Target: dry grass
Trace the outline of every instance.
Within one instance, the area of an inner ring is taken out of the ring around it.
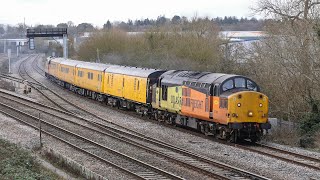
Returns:
[[[278,129],[273,129],[272,133],[268,135],[267,140],[267,141],[271,141],[277,143],[285,145],[295,146],[299,146],[300,135],[298,131],[299,130],[293,129],[292,130],[281,128],[276,128]]]

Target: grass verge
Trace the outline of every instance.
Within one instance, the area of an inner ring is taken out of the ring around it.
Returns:
[[[59,179],[59,177],[46,169],[40,166],[40,165],[32,155],[31,152],[22,149],[16,145],[0,139],[0,179],[6,180],[13,179],[43,179],[50,180]]]

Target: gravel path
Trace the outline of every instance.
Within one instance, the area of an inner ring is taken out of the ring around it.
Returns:
[[[117,110],[76,95],[51,84],[41,76],[38,77],[47,84],[46,85],[63,95],[72,102],[79,104],[97,114],[111,121],[144,134],[186,149],[231,165],[274,179],[320,179],[320,172],[310,169],[284,162],[279,160],[225,145],[200,137],[191,133],[183,132],[176,128],[162,125],[154,121],[137,117],[123,111]],[[45,136],[45,146],[52,148],[68,157],[78,159],[77,161],[85,166],[95,170],[102,170],[107,174],[103,174],[108,178],[113,179],[127,179],[126,175],[112,168],[105,165],[101,165],[97,162],[93,162],[91,158],[83,159],[81,154],[74,154],[72,148]],[[1,136],[27,147],[32,147],[38,144],[37,134],[33,129],[28,130],[28,133],[23,135],[19,135],[20,129],[29,129],[21,125],[17,124],[9,126],[9,129],[5,124],[9,118],[2,118],[0,123],[1,129],[0,134]],[[315,154],[315,156],[319,157],[319,153],[310,152],[302,149],[283,146],[283,148],[289,149],[295,152],[310,154]],[[126,151],[130,152],[130,146]],[[15,131],[15,133],[10,133]]]

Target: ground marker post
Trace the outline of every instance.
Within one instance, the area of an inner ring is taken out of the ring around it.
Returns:
[[[41,149],[43,145],[42,142],[42,138],[41,125],[40,112],[39,114],[39,128],[40,142],[40,147]]]

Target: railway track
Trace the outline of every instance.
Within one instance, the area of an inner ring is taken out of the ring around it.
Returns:
[[[239,148],[253,152],[281,160],[287,162],[301,166],[310,168],[316,170],[320,171],[320,159],[313,157],[308,156],[281,149],[266,145],[267,144],[256,143],[256,145],[254,146],[250,146],[238,144],[234,145],[238,148]]]
[[[155,148],[151,150],[149,149],[145,149],[163,155],[167,154],[167,158],[172,158],[179,161],[179,159],[191,162],[193,165],[197,166],[211,167],[208,164],[212,165],[214,161],[210,161],[207,157],[199,157],[199,155],[195,154],[189,152],[161,141],[145,136],[137,132],[128,129],[116,124],[109,122],[114,127],[107,126],[102,123],[96,122],[100,125],[107,129],[109,133],[118,136],[123,140],[127,140],[127,143],[133,142],[138,146],[143,146],[143,144],[149,144],[144,147],[151,147]],[[255,151],[258,153],[270,156],[285,161],[299,165],[308,167],[314,169],[319,170],[320,165],[319,163],[319,159],[314,159],[316,158],[311,159],[307,157],[302,157],[302,155],[299,156],[298,154],[294,155],[289,152],[282,152],[282,156],[280,155],[274,155],[272,156],[272,152],[264,152],[262,150],[258,150],[248,149],[248,147],[242,146],[242,149],[246,149],[250,151]],[[287,154],[290,154],[296,158],[286,158]],[[104,121],[106,120],[96,115],[92,115],[99,119]],[[36,62],[38,69],[41,69]],[[229,174],[230,177],[235,175],[233,174]],[[240,147],[240,144],[235,146]],[[297,157],[301,159],[299,161]],[[223,167],[221,171],[224,171]],[[226,170],[225,174],[228,174]],[[91,113],[86,110],[86,112]],[[170,149],[170,151],[167,150]],[[262,146],[264,145],[259,145]],[[249,177],[251,176],[246,176]],[[269,150],[270,151],[270,147]]]
[[[72,104],[64,98],[59,95],[55,92],[53,91],[38,80],[31,75],[33,74],[29,72],[33,70],[34,70],[35,61],[40,57],[38,56],[34,56],[36,57],[30,57],[21,62],[19,66],[19,75],[25,80],[36,83],[40,85],[40,88],[32,85],[31,83],[30,86],[36,90],[52,104],[52,105],[57,107],[65,111],[81,115],[86,115],[80,112],[78,107],[74,108],[74,104]],[[32,60],[32,62],[27,64],[25,63],[29,61]],[[45,76],[37,71],[35,72],[37,72],[44,77],[46,77]],[[29,66],[31,65],[32,67]]]
[[[182,178],[171,173],[160,169],[154,166],[148,164],[110,148],[101,143],[97,142],[93,140],[89,137],[90,133],[88,134],[84,134],[76,133],[69,129],[78,129],[80,125],[73,123],[73,126],[69,125],[68,128],[64,128],[61,124],[65,124],[65,121],[61,120],[59,121],[56,115],[49,113],[53,116],[49,119],[48,117],[49,112],[45,115],[47,120],[41,119],[42,132],[61,141],[78,150],[88,155],[93,157],[98,160],[113,166],[131,175],[136,178],[141,179],[182,179]],[[37,129],[39,124],[39,118],[33,113],[29,113],[30,109],[26,110],[26,106],[20,109],[16,106],[8,105],[9,98],[6,103],[0,102],[0,112],[9,116],[27,125]]]
[[[213,163],[213,161],[205,157],[202,157],[206,160],[199,161],[199,156],[195,156],[191,159],[186,151],[184,155],[181,154],[177,148],[175,151],[170,150],[171,148],[165,147],[169,145],[164,145],[156,147],[154,143],[146,143],[144,139],[139,140],[132,137],[125,136],[121,131],[109,128],[104,125],[94,122],[89,121],[91,120],[81,119],[86,122],[80,124],[90,124],[90,131],[99,131],[101,136],[107,136],[117,140],[131,145],[149,152],[166,158],[177,163],[182,166],[187,167],[203,174],[206,176],[217,179],[267,179],[248,172],[226,165],[217,162]],[[58,111],[62,117],[68,114],[68,117],[64,117],[64,121],[70,121],[71,117],[74,118],[79,118],[73,114],[49,107],[42,107],[43,105],[33,102],[23,102],[23,107],[31,106],[31,104],[38,104],[37,110],[47,113],[54,114]],[[0,93],[2,99],[7,99],[6,103],[13,102],[19,103],[19,100],[12,95]],[[81,128],[89,128],[84,126]],[[54,119],[52,118],[45,118],[48,119]]]

